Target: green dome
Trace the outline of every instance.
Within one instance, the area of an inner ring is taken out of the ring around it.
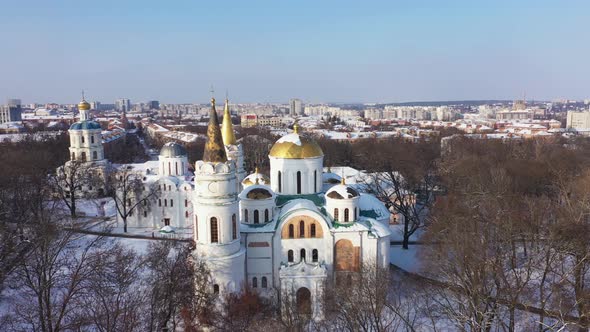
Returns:
[[[84,121],[77,122],[71,125],[70,130],[92,130],[101,129],[101,128],[100,124],[94,121],[86,120]]]

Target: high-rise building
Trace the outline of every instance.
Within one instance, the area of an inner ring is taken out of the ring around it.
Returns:
[[[581,129],[590,129],[590,111],[567,111],[567,117],[566,128]]]
[[[21,99],[7,99],[7,105],[0,106],[0,123],[13,122],[22,120],[22,115],[21,117],[22,112]]]
[[[147,101],[146,105],[149,110],[156,110],[160,109],[160,105],[159,101],[155,100],[150,100],[152,101]]]
[[[127,112],[131,111],[131,104],[130,99],[124,98],[120,98],[122,99],[117,99],[115,102],[115,110],[122,112]]]
[[[295,115],[303,115],[303,112],[302,103],[300,99],[291,99],[290,102],[290,115],[294,116]]]

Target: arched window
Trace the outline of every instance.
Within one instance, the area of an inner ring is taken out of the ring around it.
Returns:
[[[162,206],[162,199],[158,199],[158,205],[161,206]]]
[[[91,144],[94,144],[95,140],[94,141],[94,136],[91,136]]]
[[[244,218],[246,223],[250,222],[249,221],[248,209],[245,209],[244,212]]]
[[[189,216],[189,212],[187,211],[185,211],[185,218],[188,218]]]
[[[97,151],[93,151],[93,160],[97,160],[98,158],[98,156]]]
[[[288,232],[289,238],[294,238],[294,226],[295,225],[291,224],[289,226]]]
[[[168,174],[171,175],[171,162],[168,162]]]
[[[301,194],[301,172],[299,171],[297,171],[296,176],[297,192],[297,194]]]
[[[199,241],[199,216],[198,218],[196,214],[195,215],[195,240]]]
[[[254,210],[254,223],[257,224],[259,223],[259,210]]]
[[[267,279],[264,275],[261,280],[261,287],[263,288],[267,288]]]
[[[278,192],[280,193],[282,190],[282,176],[281,171],[278,171]]]
[[[304,238],[305,236],[305,224],[303,220],[300,220],[299,225],[299,236],[300,238]]]
[[[211,242],[214,243],[218,243],[219,240],[218,235],[218,224],[217,219],[216,217],[212,217],[210,220],[211,238]]]
[[[84,136],[81,136],[81,143],[85,143],[85,140]]]
[[[86,160],[86,154],[87,153],[83,152],[81,154],[81,159],[84,163]]]
[[[269,210],[267,209],[265,209],[265,222],[269,222]]]
[[[164,206],[167,207],[167,199],[164,199]]]
[[[188,207],[188,201],[189,200],[185,199],[185,207]]]
[[[170,199],[170,206],[173,207],[173,201],[174,200]]]
[[[316,237],[316,227],[315,223],[312,223],[310,227],[310,237],[312,237],[312,238]]]
[[[289,250],[288,253],[288,262],[293,262],[293,250]]]
[[[237,227],[236,216],[234,213],[232,216],[232,237],[234,240],[237,239]]]
[[[73,152],[72,151],[71,160],[75,160],[75,153]]]
[[[344,221],[347,222],[349,221],[349,209],[347,208],[345,208],[344,213]]]
[[[313,249],[312,252],[312,261],[314,262],[318,262],[318,251],[317,249]]]
[[[213,293],[215,294],[219,294],[219,286],[218,284],[214,284],[213,287]]]
[[[314,192],[318,190],[317,185],[317,170],[314,170]]]
[[[252,286],[253,288],[257,288],[258,286],[257,277],[253,277],[252,282]]]
[[[306,252],[304,248],[303,247],[300,251],[300,257],[302,261],[305,260],[306,256]]]
[[[178,175],[179,175],[178,172],[178,164],[176,161],[175,166],[175,174]]]
[[[358,217],[357,213],[357,209],[355,206],[354,211],[353,220],[356,220]]]
[[[339,219],[339,211],[336,207],[334,210],[334,221],[336,221],[336,223]]]

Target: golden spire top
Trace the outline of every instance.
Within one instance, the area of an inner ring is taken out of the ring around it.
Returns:
[[[293,129],[295,134],[299,134],[299,130],[300,128],[298,124],[296,124],[298,123],[294,124]]]
[[[342,185],[346,185],[345,178],[343,175],[341,178],[341,183]]]
[[[78,110],[81,111],[86,111],[90,110],[90,105],[85,99],[84,89],[83,91],[82,89],[82,99],[78,105]]]
[[[229,107],[229,101],[227,97],[226,98],[225,103],[223,120],[222,127],[222,133],[223,141],[224,145],[236,145],[236,138],[233,129]]]
[[[259,169],[256,165],[255,170],[255,174],[258,174],[259,173]]]
[[[213,97],[211,101],[212,106],[210,112],[210,117],[208,126],[207,131],[207,141],[206,143],[203,157],[203,161],[208,162],[226,162],[227,158],[223,142],[217,114],[215,107],[215,100]]]

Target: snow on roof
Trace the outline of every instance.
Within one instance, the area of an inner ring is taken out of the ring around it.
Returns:
[[[290,133],[280,138],[276,143],[283,143],[287,142],[295,144],[299,146],[302,146],[300,135],[296,133]]]
[[[175,232],[174,228],[171,226],[167,225],[167,226],[162,227],[159,231],[163,233],[171,233]]]
[[[349,186],[343,184],[339,184],[332,187],[328,190],[326,194],[326,198],[341,199],[351,199],[359,196],[359,194],[356,190]]]
[[[311,200],[303,199],[294,199],[289,201],[281,208],[280,215],[283,216],[289,213],[300,209],[304,209],[311,210],[315,212],[320,213],[316,206]]]
[[[369,194],[361,193],[359,202],[359,206],[361,213],[365,212],[365,214],[368,212],[373,211],[375,220],[376,219],[379,221],[385,221],[385,220],[389,221],[390,212],[388,210],[382,202],[374,196]]]

